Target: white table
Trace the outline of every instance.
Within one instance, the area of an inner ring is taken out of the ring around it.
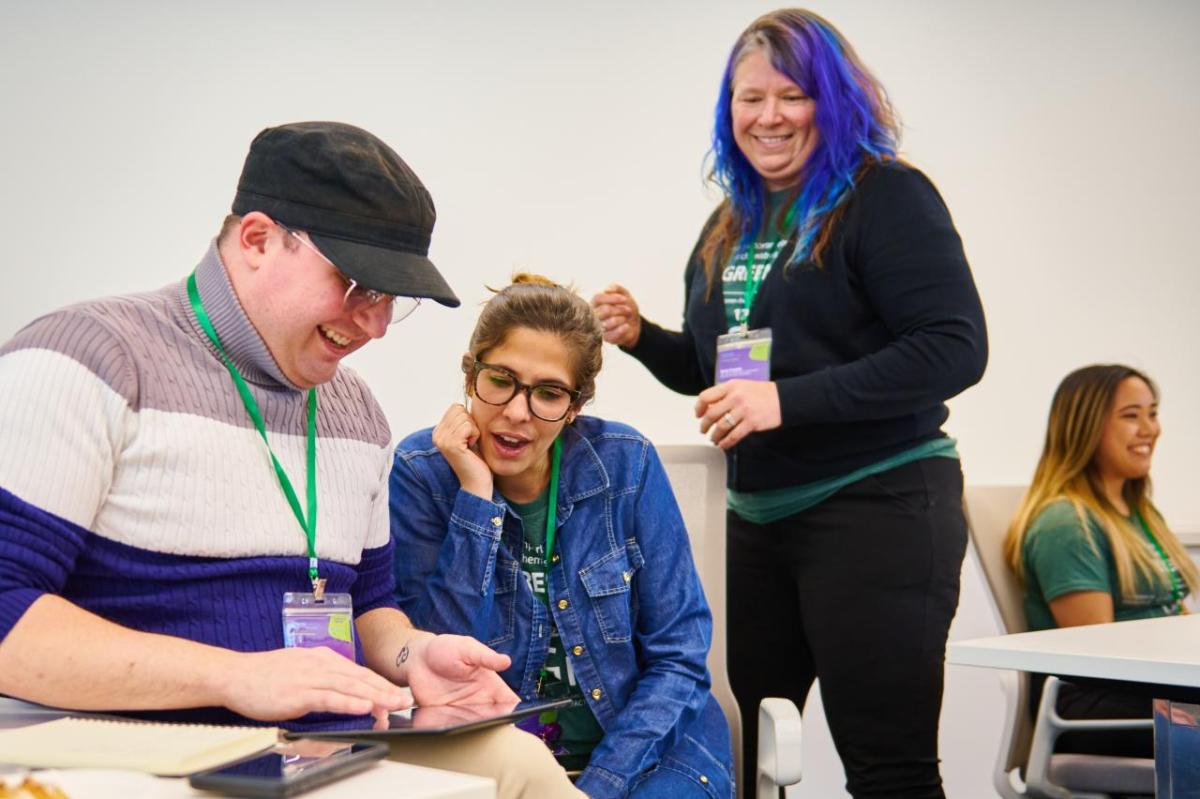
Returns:
[[[495,783],[489,779],[390,761],[381,761],[364,771],[303,794],[306,799],[344,799],[349,796],[358,799],[495,799]],[[186,778],[161,778],[135,772],[82,769],[36,771],[31,774],[40,784],[57,786],[73,799],[128,799],[133,796],[143,799],[221,799],[220,795],[191,788]],[[8,778],[10,787],[15,787],[20,771],[0,775],[0,785]]]
[[[392,761],[382,761],[363,771],[301,795],[313,799],[337,799],[342,796],[360,799],[496,799],[495,781],[486,778]],[[134,796],[144,799],[174,799],[202,797],[217,799],[220,795],[191,789],[186,778],[161,778],[136,772],[91,770],[49,770],[33,772],[34,778],[44,784],[59,786],[73,799],[127,799]],[[0,726],[17,726],[64,716],[63,712],[0,697]],[[0,782],[7,777],[10,784],[23,769],[12,770],[0,765]]]
[[[1200,688],[1200,614],[1056,629],[953,642],[947,646],[947,659],[949,663],[1063,675],[1095,677],[1136,682]]]
[[[1200,688],[1200,614],[1064,628],[948,643],[947,661],[954,664],[1116,680],[1148,684]],[[1170,702],[1155,699],[1156,778],[1159,798],[1200,796],[1194,769],[1200,750],[1195,748],[1200,729],[1191,723],[1181,730]],[[1176,704],[1178,718],[1194,717],[1200,706]],[[1185,769],[1188,775],[1183,785],[1179,776]],[[1176,763],[1185,763],[1182,771]]]

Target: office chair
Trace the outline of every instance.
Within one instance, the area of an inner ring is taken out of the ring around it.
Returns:
[[[1055,740],[1067,730],[1151,728],[1152,720],[1065,720],[1056,713],[1057,698],[1062,682],[1053,676],[1046,679],[1036,719],[1030,716],[1028,698],[1030,683],[1029,673],[1002,671],[1001,678],[1008,706],[1004,730],[993,776],[993,785],[1003,799],[1105,799],[1112,794],[1154,796],[1154,761],[1149,759],[1077,754],[1053,754]],[[963,495],[972,546],[989,592],[997,619],[1006,634],[1027,632],[1021,584],[1004,558],[1003,541],[1025,491],[1024,486],[967,486]],[[1024,780],[1019,772],[1024,767]]]
[[[687,528],[694,558],[713,617],[713,640],[708,659],[713,693],[728,718],[732,741],[735,776],[740,795],[744,795],[744,766],[741,762],[741,715],[729,683],[726,665],[726,630],[725,551],[726,539],[725,458],[720,449],[710,445],[670,445],[657,448],[669,478]],[[763,698],[758,715],[758,760],[755,775],[758,799],[774,798],[782,787],[798,782],[801,777],[801,726],[799,710],[789,699]]]

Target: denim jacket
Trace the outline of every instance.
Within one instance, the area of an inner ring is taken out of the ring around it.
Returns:
[[[536,599],[519,570],[523,536],[520,518],[497,492],[490,501],[461,490],[457,476],[433,444],[429,428],[406,437],[397,447],[390,482],[390,504],[398,603],[418,627],[437,632],[471,635],[513,659],[503,678],[523,700],[535,697],[539,672],[548,654],[550,613],[590,709],[605,733],[576,785],[592,797],[624,797],[654,769],[675,769],[713,797],[733,796],[731,747],[726,720],[711,692],[706,660],[713,623],[692,559],[687,534],[665,472],[650,442],[629,426],[581,416],[563,430],[555,551],[547,577],[549,609]]]

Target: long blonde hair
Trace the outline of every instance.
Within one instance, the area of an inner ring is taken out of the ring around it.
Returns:
[[[1131,367],[1114,364],[1088,366],[1072,372],[1059,384],[1052,401],[1043,449],[1032,482],[1009,528],[1005,543],[1006,558],[1020,579],[1024,579],[1022,553],[1024,540],[1032,522],[1047,505],[1063,499],[1071,502],[1084,530],[1088,529],[1088,516],[1093,518],[1107,537],[1116,567],[1119,589],[1124,598],[1135,595],[1135,578],[1139,575],[1152,584],[1170,584],[1170,578],[1160,557],[1146,544],[1144,536],[1121,514],[1104,493],[1095,458],[1119,385],[1128,378],[1144,380],[1157,400],[1157,388],[1147,376]],[[1200,583],[1200,573],[1177,537],[1171,532],[1150,498],[1150,480],[1148,476],[1126,480],[1121,493],[1130,510],[1142,518],[1190,590],[1195,591]]]

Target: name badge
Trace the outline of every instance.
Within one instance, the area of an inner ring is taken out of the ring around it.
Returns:
[[[763,381],[770,381],[770,358],[772,335],[770,328],[757,329],[733,332],[717,337],[716,370],[716,382],[721,383],[736,379],[745,379]]]
[[[284,594],[282,616],[285,647],[327,647],[351,660],[355,661],[355,639],[351,596],[347,593],[326,593],[319,599],[312,593],[288,592]]]

